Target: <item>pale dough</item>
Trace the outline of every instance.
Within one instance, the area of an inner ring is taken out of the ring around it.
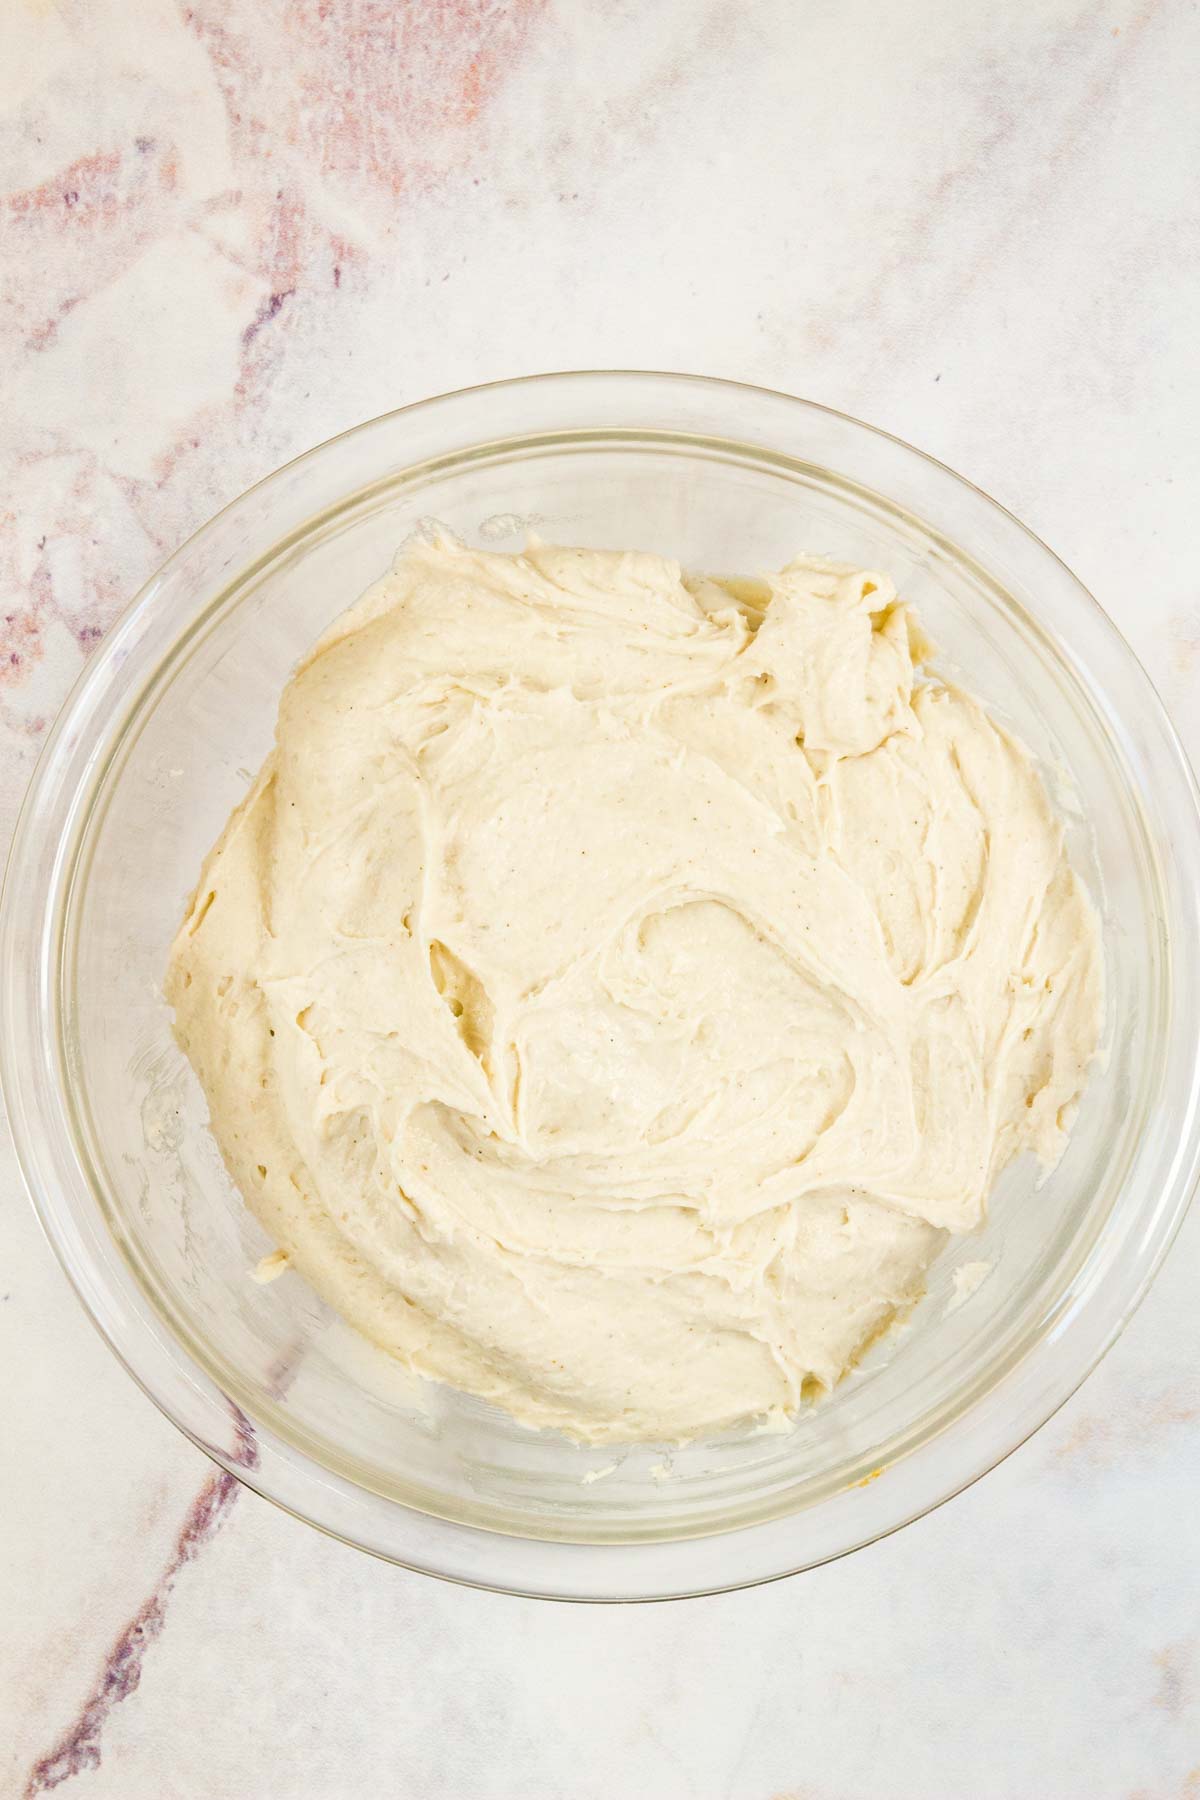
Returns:
[[[1098,1040],[1102,963],[1097,917],[1064,852],[1063,833],[1029,755],[969,695],[914,672],[929,650],[886,575],[802,556],[765,584],[695,580],[661,557],[531,546],[523,556],[477,552],[445,540],[416,546],[315,645],[282,695],[275,748],[208,860],[171,958],[167,992],[232,1176],[290,1264],[355,1326],[416,1369],[584,1441],[684,1440],[749,1419],[778,1421],[836,1382],[866,1344],[915,1299],[946,1234],[978,1225],[996,1174],[1024,1148],[1055,1162]]]

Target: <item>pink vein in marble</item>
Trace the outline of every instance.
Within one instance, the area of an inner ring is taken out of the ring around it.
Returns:
[[[9,152],[0,184],[0,355],[17,370],[0,445],[0,748],[27,770],[63,692],[118,610],[169,552],[250,481],[350,421],[329,392],[304,411],[310,380],[296,371],[315,346],[349,336],[369,277],[387,277],[401,217],[484,152],[486,118],[546,10],[547,0],[261,0],[200,0],[156,14],[154,31],[125,30],[122,0],[65,3],[45,10],[47,52],[0,123],[0,151]],[[375,411],[405,395],[381,382]]]
[[[140,1682],[145,1655],[165,1625],[170,1596],[179,1575],[213,1537],[236,1500],[240,1486],[234,1475],[221,1469],[209,1477],[190,1506],[178,1534],[172,1554],[156,1586],[118,1636],[83,1707],[51,1751],[35,1763],[24,1790],[24,1800],[31,1800],[74,1776],[101,1765],[101,1737],[113,1709],[135,1692]],[[242,1414],[235,1417],[235,1441],[231,1460],[248,1469],[257,1466],[258,1456],[252,1427]]]

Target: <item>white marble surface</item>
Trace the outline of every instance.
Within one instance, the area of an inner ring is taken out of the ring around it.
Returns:
[[[1199,408],[1198,11],[1192,0],[1041,0],[984,7],[951,0],[627,0],[9,0],[0,29],[0,271],[6,400],[0,418],[0,800],[7,829],[48,721],[92,643],[163,554],[254,477],[343,426],[423,394],[534,368],[617,365],[695,369],[778,385],[857,413],[935,452],[1014,508],[1070,562],[1131,636],[1200,756],[1200,604],[1195,546]],[[559,1797],[594,1800],[1200,1800],[1200,1379],[1194,1295],[1200,1215],[1194,1215],[1132,1329],[1062,1414],[1000,1470],[932,1517],[844,1563],[753,1593],[650,1609],[563,1608],[466,1592],[378,1565],[309,1531],[217,1476],[134,1389],[82,1316],[38,1234],[5,1146],[0,1224],[0,1791],[33,1796],[59,1784],[79,1800]]]

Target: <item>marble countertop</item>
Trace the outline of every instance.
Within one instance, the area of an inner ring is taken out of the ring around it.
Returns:
[[[1131,637],[1200,758],[1200,592],[1194,543],[1200,436],[1197,10],[1194,0],[1052,0],[976,8],[951,0],[624,0],[604,9],[573,0],[9,0],[0,68],[0,272],[6,396],[0,433],[0,806],[6,834],[49,721],[91,648],[138,585],[192,528],[265,471],[344,426],[431,392],[545,367],[619,366],[688,368],[782,387],[858,414],[932,451],[1009,505],[1066,558]],[[929,1518],[844,1562],[752,1593],[653,1608],[569,1608],[466,1592],[377,1564],[288,1519],[216,1472],[143,1398],[94,1335],[38,1232],[5,1141],[0,1219],[0,1792],[88,1800],[562,1797],[589,1800],[1200,1800],[1200,1382],[1195,1295],[1200,1213],[1194,1213],[1134,1325],[1062,1413],[999,1470]]]

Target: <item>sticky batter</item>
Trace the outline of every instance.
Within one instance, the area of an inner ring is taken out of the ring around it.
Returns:
[[[316,644],[282,695],[274,750],[207,861],[172,955],[166,990],[231,1174],[292,1268],[360,1330],[415,1369],[584,1441],[685,1440],[749,1419],[782,1420],[837,1381],[863,1347],[915,1300],[946,1236],[979,1225],[996,1174],[1023,1149],[1054,1164],[1098,1042],[1102,963],[1096,915],[1064,852],[1063,834],[1030,756],[972,697],[919,670],[931,652],[886,575],[802,556],[766,583],[691,579],[662,557],[533,546],[515,557],[438,542],[415,547]]]

